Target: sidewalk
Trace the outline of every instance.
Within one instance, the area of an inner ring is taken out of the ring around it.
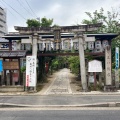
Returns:
[[[74,95],[120,95],[120,90],[119,90],[115,92],[111,92],[97,91],[82,92],[81,93],[82,89],[80,86],[80,81],[79,80],[75,80],[77,79],[75,75],[71,73],[69,69],[68,70],[68,76],[70,84],[70,89],[71,93],[69,94]],[[58,75],[59,71],[54,73],[52,74],[54,75],[49,75],[48,77],[48,81],[49,81],[44,87],[42,90],[34,94],[35,95],[46,95],[44,94],[46,90],[47,88],[48,90],[48,88],[52,83],[54,80]]]
[[[50,108],[57,107],[88,107],[120,107],[120,96],[116,95],[111,95],[113,96],[107,95],[76,95],[43,95],[45,96],[41,95],[33,96],[34,95],[16,96],[12,96],[6,95],[8,96],[0,96],[0,107],[47,107],[45,108],[52,107]]]
[[[120,95],[120,90],[119,90],[116,92],[109,92],[95,91],[85,92],[81,92],[80,81],[78,80],[76,80],[76,76],[75,75],[71,73],[69,69],[64,69],[68,71],[68,76],[70,87],[69,86],[70,91],[69,89],[70,93],[68,94],[66,94],[66,93],[63,95],[69,95],[69,94],[71,95]],[[58,71],[52,74],[53,75],[48,75],[48,82],[43,84],[43,86],[42,90],[35,93],[31,92],[11,92],[1,93],[0,91],[0,95],[4,96],[11,95],[39,95],[37,96],[42,95],[48,95],[46,94],[45,94],[48,89],[55,80],[56,76],[57,78],[60,71]],[[51,95],[53,95],[52,93]]]
[[[70,70],[66,69],[54,73],[53,75],[49,75],[48,78],[48,82],[44,83],[44,86],[41,91],[35,92],[37,93],[27,92],[22,92],[0,93],[0,107],[39,107],[52,108],[56,107],[60,108],[65,107],[105,107],[120,107],[120,91],[114,92],[105,92],[97,91],[85,92],[81,92],[80,81],[76,80],[78,81],[74,80],[77,78],[71,73],[70,74]],[[63,89],[67,89],[67,92],[62,91],[60,94],[58,91],[55,93],[50,91],[53,90],[55,88],[61,90],[63,86]],[[61,75],[63,79],[59,79],[61,78]],[[64,73],[64,74],[62,73],[63,71]],[[57,81],[57,85],[56,83]]]

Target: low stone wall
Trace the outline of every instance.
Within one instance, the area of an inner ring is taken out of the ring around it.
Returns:
[[[23,92],[24,90],[24,86],[0,86],[0,92]]]

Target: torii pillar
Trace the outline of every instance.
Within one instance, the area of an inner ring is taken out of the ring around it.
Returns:
[[[87,85],[86,73],[85,62],[84,49],[84,47],[85,39],[83,35],[82,36],[78,36],[79,42],[79,56],[80,64],[81,76],[81,80],[83,92],[84,90],[86,92],[88,90]]]
[[[35,33],[34,34],[32,37],[32,56],[36,56],[36,61],[37,59],[37,45],[38,35],[39,34]],[[35,83],[36,81],[36,86],[34,87],[34,91],[36,91],[37,81],[37,71],[36,73],[36,79]]]

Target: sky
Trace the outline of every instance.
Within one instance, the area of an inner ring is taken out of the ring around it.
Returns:
[[[112,10],[112,8],[116,9],[120,8],[120,0],[0,0],[0,6],[6,9],[7,11],[7,20],[8,32],[14,32],[14,26],[21,26],[25,27],[27,26],[26,23],[27,19],[33,19],[47,17],[45,18],[52,19],[53,17],[53,24],[56,24],[62,26],[68,26],[72,25],[81,24],[82,20],[85,19],[89,19],[89,18],[85,13],[85,12],[89,12],[93,13],[96,9],[97,10],[99,11],[101,7],[107,12]]]

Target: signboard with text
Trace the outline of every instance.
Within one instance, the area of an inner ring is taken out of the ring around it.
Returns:
[[[102,72],[102,62],[97,60],[92,60],[94,61],[90,61],[88,64],[88,72]]]
[[[9,43],[0,43],[0,49],[9,49]]]
[[[18,61],[8,61],[6,62],[7,61],[3,62],[3,69],[6,70],[15,70],[19,69],[19,65]]]
[[[26,86],[29,87],[35,87],[36,85],[36,56],[27,56],[26,59]]]

